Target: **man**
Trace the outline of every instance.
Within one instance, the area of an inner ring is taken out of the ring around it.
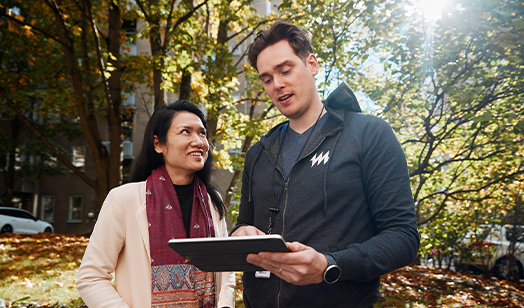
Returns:
[[[259,272],[244,272],[244,302],[247,307],[371,307],[377,299],[380,275],[411,263],[417,255],[419,240],[406,160],[402,149],[390,126],[382,120],[362,113],[353,93],[344,83],[322,103],[316,90],[315,77],[319,70],[318,62],[311,48],[311,34],[306,30],[286,22],[277,22],[267,31],[260,32],[249,49],[249,61],[257,70],[266,92],[273,103],[289,120],[276,126],[247,152],[243,177],[240,210],[236,226],[232,231],[232,236],[280,234],[284,237],[291,252],[249,254],[247,261],[269,271],[269,275]]]

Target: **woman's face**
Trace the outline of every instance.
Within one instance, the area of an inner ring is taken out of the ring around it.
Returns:
[[[191,183],[194,173],[203,168],[208,156],[209,144],[206,137],[207,133],[200,118],[196,115],[192,113],[183,111],[177,113],[173,119],[167,134],[165,144],[161,144],[158,140],[156,135],[154,142],[156,152],[162,154],[165,162],[165,167],[173,183],[178,185],[182,185]]]

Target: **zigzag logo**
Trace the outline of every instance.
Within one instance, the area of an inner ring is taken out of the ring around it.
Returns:
[[[311,168],[312,167],[316,165],[321,165],[319,164],[323,161],[324,165],[325,164],[328,162],[329,158],[329,151],[324,154],[323,151],[317,158],[317,154],[314,155],[311,160],[312,164]]]

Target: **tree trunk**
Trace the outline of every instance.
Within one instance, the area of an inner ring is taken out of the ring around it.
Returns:
[[[108,60],[115,69],[108,79],[109,92],[111,101],[108,104],[108,117],[110,137],[110,145],[108,179],[108,190],[121,184],[122,175],[121,171],[122,153],[122,96],[121,79],[120,54],[121,43],[120,40],[121,18],[121,13],[118,5],[111,1],[109,13],[108,49],[113,56]]]
[[[164,53],[160,28],[160,23],[158,14],[151,13],[149,22],[151,27],[150,34],[150,44],[153,63],[153,83],[154,105],[154,111],[166,104],[166,95],[165,90],[162,89],[162,85],[163,81],[162,74],[164,66]],[[157,0],[149,0],[149,4],[150,12],[154,10],[158,9],[159,1]]]
[[[5,189],[3,197],[3,206],[12,206],[12,194],[14,190],[15,182],[15,176],[16,150],[20,133],[20,120],[16,117],[11,120],[11,137],[13,142],[8,145],[9,149],[8,154],[8,161],[6,161],[6,166],[4,167],[4,171]]]
[[[91,2],[87,1],[82,3],[84,12],[80,24],[82,30],[80,38],[80,58],[82,62],[82,71],[79,67],[78,57],[75,53],[74,40],[70,35],[59,7],[51,6],[55,14],[55,18],[60,39],[67,44],[62,45],[67,64],[70,72],[71,80],[75,95],[75,100],[80,121],[87,143],[93,155],[96,175],[96,181],[86,181],[95,191],[97,195],[97,209],[99,210],[109,190],[120,183],[121,125],[121,106],[120,73],[118,59],[113,63],[116,69],[111,72],[110,82],[105,79],[101,47],[92,16]],[[106,104],[108,111],[108,118],[110,129],[111,147],[115,149],[111,154],[111,164],[108,152],[103,144],[98,125],[97,115],[99,111],[95,108],[94,97],[95,87],[91,84],[91,80],[88,45],[89,39],[94,40],[98,59],[98,68],[105,91]],[[108,47],[113,56],[119,56],[120,42],[120,12],[118,6],[112,3],[109,14],[109,30]],[[80,72],[84,72],[84,79]],[[90,39],[88,35],[92,35]]]
[[[188,100],[190,100],[192,88],[191,90],[191,81],[192,75],[188,70],[184,70],[182,75],[180,89],[179,95],[179,99]]]

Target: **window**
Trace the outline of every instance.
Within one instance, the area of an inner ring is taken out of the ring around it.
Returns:
[[[123,141],[123,152],[124,158],[132,158],[133,156],[133,142],[131,141]]]
[[[13,154],[12,151],[5,154],[0,157],[0,170],[5,171],[9,170],[10,167],[13,167],[15,171],[20,171],[21,169],[21,163],[24,157],[20,157],[20,148],[18,147],[14,150]]]
[[[128,158],[124,158],[122,164],[122,177],[123,183],[128,183],[130,178],[130,173],[133,160],[133,159]]]
[[[137,47],[136,43],[137,37],[137,31],[136,20],[130,20],[124,19],[122,25],[122,29],[124,29],[126,33],[126,38],[121,47],[121,53],[124,54],[132,55],[136,56],[137,54]]]
[[[134,118],[134,111],[130,110],[131,109],[127,109],[123,112],[122,125],[122,130],[123,128],[122,136],[122,140],[125,141],[132,141],[133,139],[133,134],[134,122],[133,124]]]
[[[123,92],[123,99],[122,106],[126,108],[135,107],[135,96],[134,92],[130,92],[130,93]]]
[[[58,167],[58,161],[56,157],[57,156],[50,156],[44,161],[45,166],[54,168]]]
[[[123,141],[122,144],[123,155],[124,159],[129,158],[133,159],[133,142],[131,141]],[[103,141],[102,143],[106,148],[109,154],[110,152],[110,141]]]
[[[29,212],[25,210],[16,208],[7,208],[9,209],[4,209],[0,210],[0,214],[18,218],[28,219],[32,220],[36,220],[36,218]]]
[[[33,215],[28,212],[24,211],[18,211],[17,216],[18,214],[18,218],[19,217],[32,220],[36,220],[36,219]]]
[[[54,220],[55,201],[55,197],[53,196],[42,196],[41,207],[41,219],[49,222],[53,222]]]
[[[75,167],[80,168],[83,172],[85,165],[85,158],[86,150],[85,146],[79,146],[75,147],[72,147],[72,163]]]
[[[68,222],[81,222],[82,218],[82,202],[83,204],[82,196],[70,196],[69,199],[69,205]]]
[[[524,242],[524,228],[520,228],[518,227],[514,228],[513,226],[510,226],[506,227],[506,240],[511,242],[512,241],[520,242]]]

